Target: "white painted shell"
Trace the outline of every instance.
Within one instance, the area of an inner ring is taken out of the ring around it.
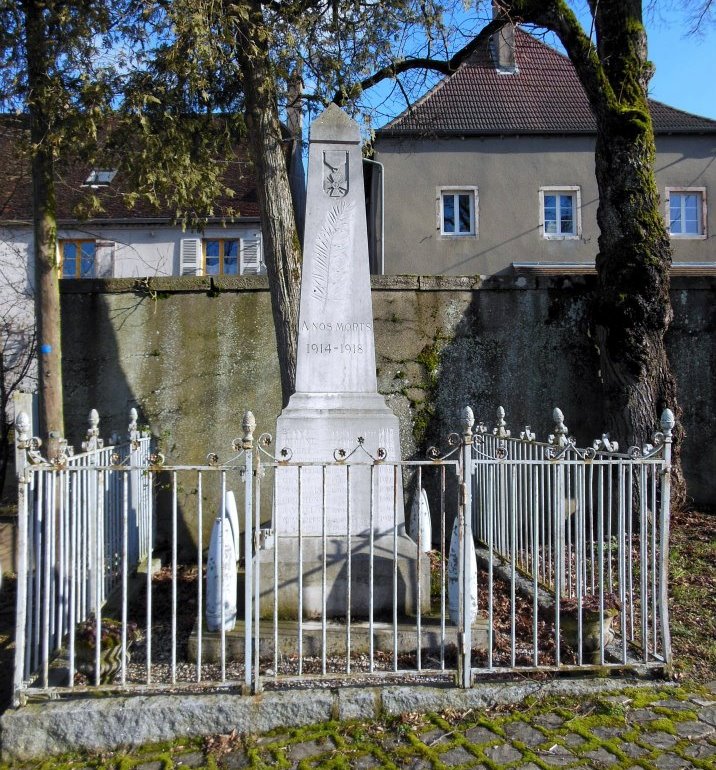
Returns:
[[[231,528],[234,545],[236,560],[238,561],[240,557],[240,547],[241,537],[237,507],[235,497],[233,491],[227,489],[226,494],[225,515],[229,521]]]
[[[235,627],[237,611],[237,575],[236,556],[231,526],[226,516],[220,516],[216,520],[212,529],[207,564],[206,589],[206,622],[208,631],[219,631],[221,626],[222,598],[224,610],[224,630],[229,631]],[[223,570],[220,559],[223,544]]]
[[[415,495],[413,500],[410,517],[408,534],[415,543],[420,545],[423,552],[429,552],[432,548],[432,531],[430,509],[427,495],[425,489],[421,488],[419,495]],[[420,541],[417,534],[420,533]]]
[[[459,549],[458,520],[456,516],[452,532],[449,552],[448,569],[448,598],[449,616],[451,623],[457,626],[459,622],[460,611],[459,604],[459,588],[461,577],[459,573]],[[474,545],[471,541],[465,550],[470,576],[470,626],[474,622],[477,616],[478,606],[477,581],[477,565]]]

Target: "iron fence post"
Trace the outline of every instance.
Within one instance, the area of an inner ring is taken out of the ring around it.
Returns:
[[[140,435],[137,427],[138,413],[135,408],[131,408],[129,414],[128,437],[129,485],[129,534],[132,560],[140,561],[144,556],[144,542],[143,537],[144,523],[141,518],[140,511],[141,502],[140,497],[141,472],[139,468],[141,462],[140,451]]]
[[[252,505],[253,499],[253,432],[257,424],[252,411],[246,411],[243,416],[242,425],[244,433],[242,441],[242,446],[245,452],[245,469],[244,542],[244,564],[245,574],[244,597],[245,601],[244,610],[244,653],[245,689],[249,692],[253,692],[255,684],[252,674],[252,611],[253,589],[253,539],[252,535],[253,527]]]
[[[20,412],[15,420],[15,450],[18,491],[18,529],[16,559],[16,627],[12,701],[14,708],[21,704],[20,692],[24,681],[28,571],[28,482],[26,473],[27,457],[26,451],[29,446],[30,436],[30,419],[28,413]]]
[[[473,547],[472,522],[472,430],[475,421],[473,413],[470,407],[465,407],[462,414],[463,442],[463,469],[461,504],[463,536],[460,540],[462,557],[461,561],[462,575],[462,611],[461,615],[462,659],[462,678],[460,683],[463,688],[471,688],[472,675],[471,667],[472,627],[472,588],[471,571],[473,562],[468,557],[468,548]]]
[[[661,622],[661,626],[664,660],[668,671],[672,665],[672,652],[669,619],[668,593],[669,557],[670,517],[672,438],[675,421],[673,412],[669,409],[665,409],[661,417],[661,425],[664,443],[664,457],[662,469],[662,488],[660,518],[660,528],[661,538],[659,558],[659,614]]]

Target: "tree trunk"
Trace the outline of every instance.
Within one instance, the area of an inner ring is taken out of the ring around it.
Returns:
[[[29,94],[28,103],[31,124],[33,221],[34,239],[34,289],[38,347],[38,382],[40,431],[46,438],[45,454],[49,458],[57,457],[60,440],[64,435],[59,274],[57,259],[57,233],[54,170],[54,150],[51,140],[51,106],[54,95],[50,78],[50,56],[45,14],[47,4],[34,0],[25,0],[25,28]]]
[[[675,383],[666,354],[664,337],[672,319],[669,286],[671,248],[662,213],[654,173],[655,144],[646,90],[653,70],[647,59],[646,33],[642,22],[642,0],[590,0],[597,40],[597,51],[564,0],[503,0],[506,9],[515,17],[555,31],[564,46],[585,91],[597,123],[595,165],[599,199],[597,217],[600,233],[596,264],[598,276],[593,318],[599,352],[608,426],[614,439],[638,446],[649,440],[658,426],[663,409],[670,406],[678,420],[674,435],[672,500],[677,507],[685,502],[685,487],[680,462],[680,444],[683,437]]]
[[[264,29],[261,5],[255,2],[248,20],[237,20],[242,39],[253,41],[251,54],[245,46],[239,46],[239,62],[242,75],[249,143],[256,176],[265,255],[271,295],[272,310],[277,340],[283,407],[295,390],[301,270],[301,249],[293,208],[286,157],[279,119],[275,75],[271,65],[267,36],[256,32]]]
[[[594,318],[608,420],[614,436],[638,446],[651,437],[665,408],[670,407],[679,419],[675,382],[667,357],[664,338],[673,316],[669,292],[669,272],[672,254],[654,174],[655,146],[646,90],[651,73],[646,55],[646,37],[641,18],[641,3],[618,1],[598,5],[596,20],[599,43],[599,57],[616,98],[606,98],[596,107],[597,129],[595,165],[599,194],[597,217],[600,233],[596,264],[598,276]],[[683,428],[675,430],[673,501],[680,506],[686,498],[679,458]]]

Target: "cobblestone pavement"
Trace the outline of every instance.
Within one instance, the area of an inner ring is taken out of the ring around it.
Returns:
[[[332,722],[259,736],[224,735],[196,741],[182,741],[169,746],[147,747],[129,754],[98,757],[67,757],[21,767],[135,770],[169,770],[176,768],[238,769],[243,768],[357,768],[405,768],[409,770],[443,770],[447,768],[498,770],[551,770],[555,768],[623,768],[627,770],[677,770],[681,768],[716,769],[716,684],[703,688],[625,690],[620,693],[579,700],[567,698],[531,699],[518,706],[491,711],[445,712],[437,714],[406,714],[399,718],[368,722]]]

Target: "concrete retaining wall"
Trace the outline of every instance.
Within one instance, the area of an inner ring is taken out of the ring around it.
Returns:
[[[103,435],[126,430],[128,409],[137,405],[142,422],[150,427],[170,462],[201,463],[211,451],[226,459],[231,456],[230,441],[241,433],[241,414],[249,407],[256,416],[259,431],[273,432],[281,404],[277,360],[267,281],[264,277],[184,278],[137,282],[126,279],[63,282],[63,339],[65,363],[66,422],[71,443],[80,443],[90,407],[99,409]],[[403,457],[415,457],[457,428],[460,409],[471,404],[477,417],[492,425],[497,405],[506,407],[508,425],[516,430],[529,423],[542,439],[552,430],[552,408],[559,405],[572,434],[581,445],[602,434],[604,424],[596,350],[587,322],[593,276],[512,275],[493,279],[401,276],[373,278],[378,387],[400,419]],[[673,278],[674,322],[667,342],[678,380],[687,436],[683,454],[690,493],[698,504],[715,503],[712,468],[716,467],[716,450],[710,438],[716,430],[716,301],[716,277]]]

